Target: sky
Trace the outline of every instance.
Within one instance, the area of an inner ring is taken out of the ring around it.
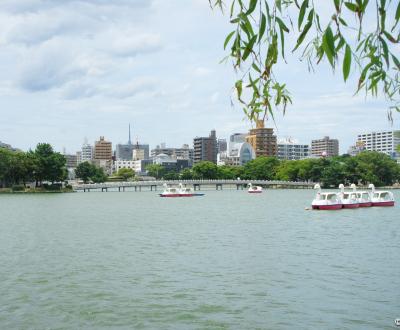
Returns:
[[[38,142],[50,142],[56,150],[74,153],[79,150],[86,137],[91,144],[102,135],[114,144],[128,141],[128,123],[132,125],[132,140],[150,144],[151,149],[162,142],[178,148],[185,143],[192,145],[194,136],[208,136],[210,130],[215,129],[219,138],[228,138],[231,133],[248,131],[251,125],[245,118],[240,107],[231,105],[236,74],[229,63],[221,65],[220,60],[226,55],[223,49],[224,38],[231,30],[228,17],[217,10],[211,10],[206,0],[1,0],[0,5],[0,141],[24,150],[35,147]],[[313,73],[308,72],[307,66],[295,56],[290,56],[287,64],[278,66],[277,74],[281,81],[285,81],[293,99],[285,115],[277,112],[275,123],[269,120],[266,126],[274,128],[278,138],[292,138],[304,144],[327,135],[340,140],[340,150],[343,154],[357,140],[357,134],[368,131],[399,129],[399,115],[395,112],[393,126],[387,119],[388,102],[361,95],[353,96],[358,76],[353,72],[345,85],[340,70],[335,75],[325,62]]]

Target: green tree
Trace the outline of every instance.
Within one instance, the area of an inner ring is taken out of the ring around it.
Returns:
[[[280,163],[278,159],[274,157],[266,157],[262,156],[250,161],[244,165],[243,176],[245,179],[260,180],[271,180],[275,179],[277,169]]]
[[[121,168],[116,174],[117,176],[122,177],[124,181],[126,181],[135,177],[135,173],[132,169],[128,168]]]
[[[233,180],[237,179],[237,178],[242,176],[243,171],[243,167],[241,166],[232,166],[224,165],[222,166],[218,166],[217,171],[217,173],[218,179]]]
[[[75,174],[76,176],[84,181],[84,183],[88,183],[90,179],[95,173],[94,165],[86,161],[81,163],[80,163],[75,170]]]
[[[159,164],[151,164],[146,167],[146,168],[148,175],[156,178],[157,179],[162,179],[166,172],[165,167]]]
[[[387,155],[377,152],[371,152],[365,151],[356,156],[358,164],[358,170],[361,176],[361,180],[364,184],[371,183],[375,184],[377,186],[387,185],[391,185],[399,180],[399,175],[400,171],[399,166],[396,161],[392,159]]]
[[[187,168],[183,169],[180,173],[180,179],[185,180],[189,180],[193,179],[193,171],[191,169]]]
[[[193,173],[193,177],[196,179],[216,179],[217,177],[217,171],[218,173],[217,165],[212,162],[208,161],[202,161],[200,162],[195,164],[192,169]]]
[[[102,183],[106,181],[107,181],[108,176],[107,175],[104,171],[104,169],[100,167],[94,166],[94,172],[92,176],[91,177],[91,181],[92,179],[93,183]]]
[[[376,96],[379,90],[391,103],[390,109],[400,110],[400,62],[398,58],[398,46],[400,38],[400,1],[382,0],[371,1],[367,0],[330,0],[331,12],[320,15],[319,1],[305,0],[233,0],[229,9],[230,23],[234,26],[225,39],[224,47],[229,53],[225,60],[231,59],[236,72],[243,72],[235,84],[238,100],[243,104],[245,113],[250,120],[265,119],[268,113],[273,117],[275,111],[281,108],[284,113],[288,104],[292,102],[285,83],[279,82],[277,69],[278,64],[285,63],[288,47],[294,52],[298,52],[302,61],[307,63],[309,70],[313,70],[315,65],[325,61],[335,70],[340,66],[344,81],[347,80],[351,71],[357,71],[359,76],[356,92],[363,90],[368,94]],[[225,0],[209,0],[211,6],[225,9]],[[368,15],[368,23],[363,19]],[[296,41],[291,45],[291,39]]]
[[[33,154],[34,164],[34,176],[36,180],[36,186],[40,186],[45,179],[53,183],[57,181],[62,181],[66,178],[67,174],[66,169],[66,158],[59,153],[54,151],[51,145],[47,143],[39,143],[36,148]]]
[[[10,150],[4,148],[0,148],[0,187],[6,187],[10,185],[10,179],[11,181],[10,174],[10,165],[12,160],[13,154]]]

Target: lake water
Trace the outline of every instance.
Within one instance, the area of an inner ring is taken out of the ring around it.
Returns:
[[[395,191],[397,202],[396,207],[332,211],[306,211],[315,193],[311,190],[268,190],[260,195],[250,195],[246,191],[207,191],[204,197],[173,199],[159,198],[155,192],[98,192],[66,194],[0,195],[0,329],[99,329],[103,328],[142,329],[393,329],[395,318],[400,318],[400,193]]]

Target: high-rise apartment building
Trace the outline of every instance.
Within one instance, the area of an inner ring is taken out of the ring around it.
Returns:
[[[301,144],[296,143],[296,142],[289,139],[287,140],[283,140],[278,142],[278,159],[283,160],[298,160],[303,159],[309,157],[309,145]]]
[[[217,152],[220,153],[227,152],[227,143],[226,139],[218,139],[217,142]]]
[[[277,156],[277,137],[275,136],[272,128],[264,128],[264,120],[257,120],[256,124],[256,128],[250,130],[249,134],[247,135],[246,140],[253,148],[257,157],[262,156]]]
[[[216,131],[212,130],[209,137],[196,137],[194,140],[194,163],[197,163],[201,161],[209,161],[217,163],[217,150],[218,152],[217,146]]]
[[[311,156],[316,157],[327,157],[338,156],[339,154],[339,141],[336,139],[330,139],[329,136],[325,136],[324,138],[316,140],[312,140],[311,147]]]
[[[397,146],[400,145],[400,130],[394,130],[392,131],[387,131],[371,132],[365,133],[358,135],[358,141],[362,142],[364,146],[365,150],[372,151],[376,151],[384,153],[390,156],[395,158],[400,156],[397,150]]]
[[[94,157],[92,157],[96,160],[112,160],[112,143],[105,140],[104,136],[101,136],[99,140],[95,142],[94,153]]]
[[[93,157],[93,149],[92,145],[88,144],[86,140],[85,142],[82,146],[81,151],[79,162],[92,161]]]

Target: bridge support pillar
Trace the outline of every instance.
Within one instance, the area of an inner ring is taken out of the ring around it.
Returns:
[[[121,187],[118,187],[118,191],[120,192],[121,191]]]
[[[223,188],[222,184],[216,184],[216,190],[219,191],[217,190],[222,190],[222,186]]]
[[[194,191],[200,190],[200,184],[193,184],[193,187]]]
[[[244,185],[242,184],[236,184],[237,188],[238,191],[239,189],[242,190],[244,189]]]

